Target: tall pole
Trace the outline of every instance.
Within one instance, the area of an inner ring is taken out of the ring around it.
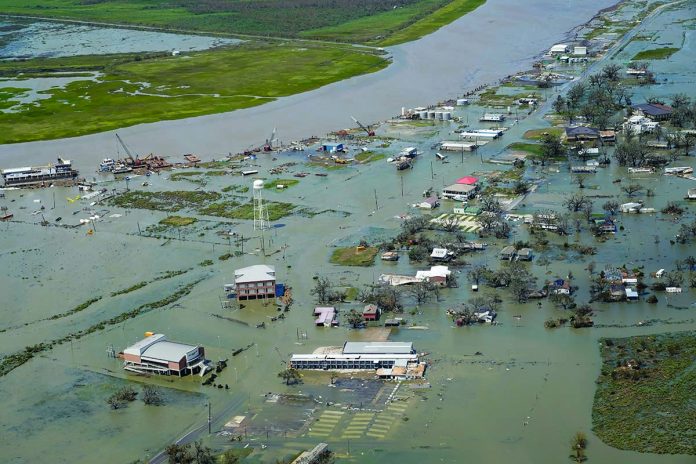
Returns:
[[[433,162],[431,160],[430,164],[431,176],[431,180],[435,179],[434,178],[433,166]]]
[[[378,208],[378,201],[376,189],[374,189],[375,205],[375,210],[379,209]]]
[[[403,198],[404,194],[404,181],[403,176],[400,176],[401,184],[401,195]]]
[[[211,403],[209,399],[208,404],[208,429],[210,435],[211,433]]]

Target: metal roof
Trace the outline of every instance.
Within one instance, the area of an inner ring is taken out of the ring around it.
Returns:
[[[443,191],[447,192],[464,193],[468,193],[474,190],[475,190],[476,187],[472,185],[460,184],[453,184],[444,188]]]
[[[153,344],[166,339],[164,334],[155,334],[145,338],[134,344],[128,347],[124,351],[124,353],[139,356],[143,354],[145,350]]]
[[[259,264],[235,270],[235,283],[240,284],[238,283],[258,282],[275,280],[275,270],[274,266]]]
[[[413,353],[413,342],[345,342],[342,353],[345,355],[354,354],[366,355],[371,354],[387,355],[400,354],[404,355]]]
[[[142,356],[151,359],[161,360],[174,362],[178,362],[190,352],[199,348],[196,346],[167,341],[158,341],[150,346],[143,352]]]

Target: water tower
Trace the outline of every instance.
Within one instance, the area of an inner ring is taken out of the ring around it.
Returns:
[[[254,230],[262,230],[260,231],[270,228],[268,211],[262,197],[262,192],[264,188],[264,184],[263,180],[258,179],[253,182],[253,195],[254,217]]]

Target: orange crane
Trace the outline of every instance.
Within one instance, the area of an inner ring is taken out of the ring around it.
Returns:
[[[352,120],[363,130],[367,133],[368,137],[373,137],[375,136],[375,132],[367,127],[365,126],[356,119],[355,117],[351,116]]]

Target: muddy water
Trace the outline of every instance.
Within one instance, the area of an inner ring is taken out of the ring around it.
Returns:
[[[73,229],[38,226],[40,204],[46,221],[73,224],[86,217],[90,200],[74,200],[77,190],[61,188],[7,192],[0,205],[7,206],[18,222],[0,223],[0,286],[3,298],[0,328],[0,353],[7,354],[33,344],[58,338],[170,294],[182,285],[203,279],[188,296],[174,304],[47,351],[0,380],[0,450],[8,463],[43,462],[49,454],[56,462],[91,463],[98,456],[108,456],[111,463],[153,456],[163,445],[204,423],[210,399],[216,428],[234,415],[258,416],[257,427],[263,430],[267,422],[293,423],[309,408],[274,408],[263,395],[269,392],[307,392],[340,402],[354,401],[354,394],[344,395],[326,386],[328,379],[308,379],[306,385],[286,388],[276,375],[290,354],[362,337],[360,330],[313,328],[312,275],[325,274],[338,284],[358,286],[371,283],[383,272],[411,273],[426,266],[409,263],[406,257],[397,263],[377,262],[373,268],[345,268],[328,264],[332,243],[354,242],[361,235],[398,230],[400,221],[394,217],[408,212],[427,187],[440,187],[465,174],[496,169],[476,155],[450,155],[448,165],[435,161],[430,145],[449,136],[454,126],[444,125],[421,129],[391,128],[401,139],[383,152],[392,155],[408,144],[416,146],[424,153],[411,170],[398,173],[383,160],[369,165],[328,171],[328,177],[309,176],[284,192],[264,192],[269,200],[287,201],[318,210],[331,208],[352,214],[325,213],[314,217],[290,216],[276,222],[285,225],[267,234],[269,257],[259,257],[260,238],[247,221],[220,221],[210,217],[183,231],[162,233],[172,240],[139,237],[137,232],[155,224],[167,214],[94,206],[102,218],[91,236],[84,226]],[[338,432],[325,438],[340,454],[350,452],[354,462],[463,462],[513,462],[550,464],[565,461],[570,437],[580,429],[590,434],[589,459],[599,463],[691,463],[694,457],[641,454],[609,448],[590,433],[592,396],[599,368],[598,339],[604,336],[625,336],[696,328],[692,291],[660,299],[659,304],[597,304],[596,329],[545,331],[543,320],[564,315],[547,302],[519,305],[505,296],[497,325],[455,329],[444,311],[470,297],[464,274],[459,274],[460,288],[442,291],[441,299],[418,307],[406,298],[406,318],[427,330],[401,329],[393,331],[391,340],[414,342],[419,351],[429,351],[433,364],[427,375],[433,387],[412,397],[404,413],[383,440],[365,436],[346,442]],[[135,382],[143,380],[123,373],[119,362],[106,357],[107,346],[120,350],[149,330],[160,331],[179,341],[204,344],[209,359],[231,358],[218,381],[230,390],[199,386],[199,378],[147,380],[164,388],[167,406],[149,408],[137,402],[120,411],[110,411],[104,400],[125,379]],[[580,303],[587,299],[588,264],[645,266],[646,273],[673,266],[674,260],[694,253],[693,246],[669,244],[678,226],[659,215],[621,215],[618,223],[625,228],[601,247],[599,255],[583,258],[562,249],[563,238],[555,238],[554,261],[547,267],[531,265],[539,281],[573,273]],[[222,285],[231,280],[235,268],[260,262],[275,264],[280,280],[292,286],[296,302],[284,321],[270,322],[276,308],[251,303],[241,310],[221,309]],[[576,190],[564,165],[543,172],[530,169],[527,176],[546,178],[537,192],[524,199],[520,213],[560,203],[568,192]],[[243,441],[253,447],[268,444],[255,460],[265,462],[292,454],[320,440],[312,437],[261,433]],[[657,194],[645,199],[647,207],[662,208],[668,201],[679,200],[694,182],[653,174],[639,181]],[[613,177],[630,178],[624,168],[613,165],[588,179],[586,194],[622,196]],[[671,82],[654,89],[667,95],[685,80],[679,76],[693,59],[693,47],[684,47],[678,60],[654,64],[676,73]],[[485,161],[539,122],[534,115],[482,150]],[[165,174],[149,178],[150,187],[141,187],[142,176],[130,182],[131,188],[195,190],[200,186],[186,181],[173,182]],[[247,237],[243,256],[220,262],[218,256],[240,248],[214,233],[229,228]],[[110,293],[173,270],[191,269],[186,274],[151,284],[135,292],[111,298]],[[210,177],[206,189],[218,190],[230,184],[248,185],[252,180],[228,176]],[[64,312],[97,295],[104,298],[78,314],[56,320],[39,321]],[[487,252],[469,258],[497,267],[499,245],[492,242]],[[659,16],[649,27],[661,31],[685,11]],[[255,167],[263,173],[278,163],[262,156]],[[279,161],[304,161],[304,154],[279,154]],[[207,442],[222,449],[230,444],[226,438],[210,438]],[[513,224],[515,240],[526,240],[526,230]],[[124,183],[103,179],[103,188],[125,188]],[[232,352],[253,342],[256,346],[233,358]],[[479,109],[471,108],[456,113],[473,117]],[[654,319],[656,324],[638,328],[638,322]],[[586,232],[580,238],[583,243],[594,244]],[[317,172],[317,168],[299,166],[295,170]],[[307,339],[297,340],[298,330],[307,332]],[[685,41],[692,44],[693,31],[688,30]],[[266,330],[253,328],[258,322],[266,322]],[[596,198],[595,212],[605,199]],[[213,266],[198,265],[209,258]],[[679,161],[694,166],[693,158]]]
[[[429,104],[444,97],[454,97],[483,83],[492,82],[528,67],[534,57],[554,43],[562,40],[568,31],[591,18],[598,10],[614,4],[612,0],[573,1],[560,2],[545,0],[518,2],[514,0],[491,0],[473,12],[419,41],[390,48],[395,60],[390,67],[378,73],[354,78],[299,95],[291,96],[263,106],[224,114],[138,126],[118,131],[136,150],[174,155],[193,152],[208,156],[224,154],[244,149],[252,144],[261,145],[275,126],[280,140],[290,141],[352,125],[351,114],[364,122],[382,120],[400,112],[402,106],[410,107]],[[42,162],[56,153],[70,153],[80,167],[93,167],[106,154],[113,152],[113,131],[94,135],[62,140],[0,146],[1,164],[10,166]]]

